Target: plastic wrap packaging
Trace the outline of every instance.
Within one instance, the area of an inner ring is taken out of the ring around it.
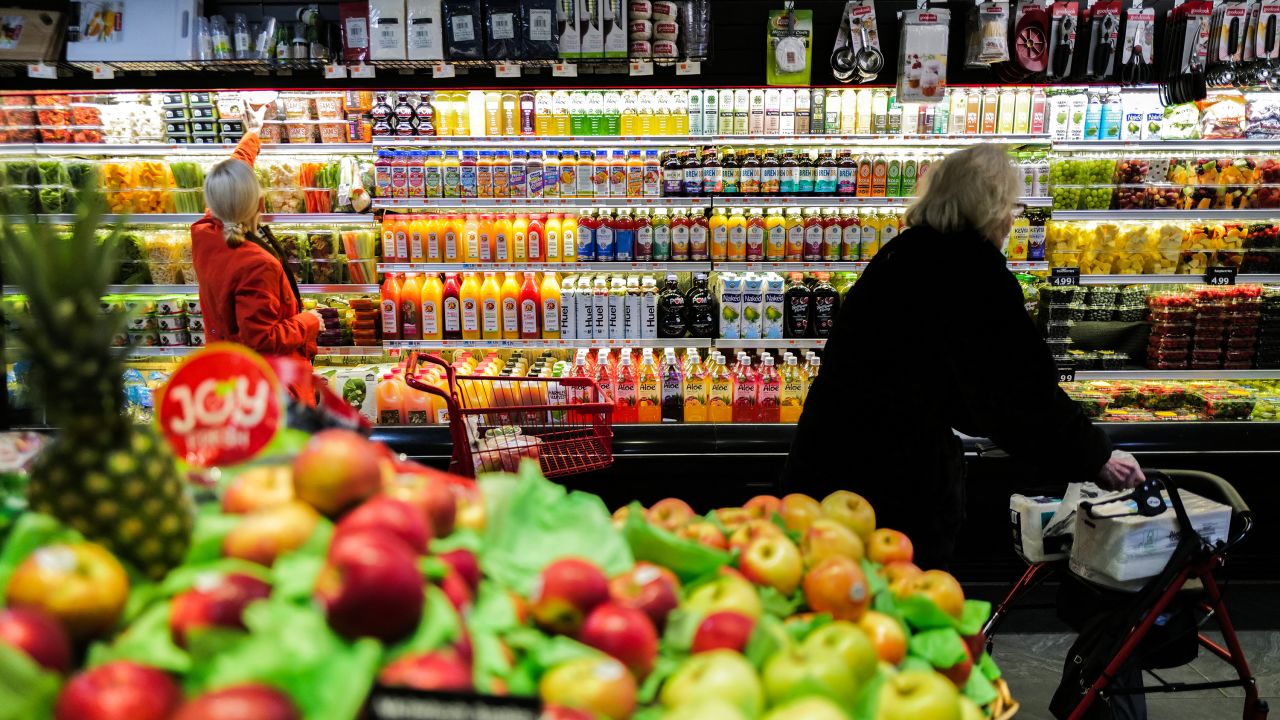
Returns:
[[[412,60],[444,60],[444,38],[443,34],[441,0],[406,0],[408,31],[407,43],[408,57]]]
[[[256,39],[254,43],[252,57],[259,60],[271,60],[275,58],[277,27],[276,17],[265,17],[256,35]]]
[[[365,0],[343,0],[339,5],[339,22],[343,51],[343,60],[347,63],[366,63],[370,60],[369,3]]]
[[[406,60],[405,9],[404,0],[369,0],[369,20],[370,40],[369,57],[373,60]]]
[[[242,60],[251,59],[253,44],[248,19],[244,13],[234,13],[231,28],[232,51],[235,59]]]
[[[897,96],[899,102],[937,102],[945,99],[946,83],[949,10],[909,10],[903,13],[899,59]]]
[[[813,19],[812,10],[770,11],[767,29],[767,39],[770,57],[767,65],[767,85],[809,85],[811,76],[811,66]],[[655,20],[658,6],[666,4],[658,1],[655,5]]]
[[[210,17],[210,33],[212,45],[212,59],[221,60],[232,59],[233,53],[230,34],[226,20],[220,14]]]
[[[1251,93],[1248,98],[1248,102],[1246,110],[1246,137],[1251,138],[1271,139],[1280,138],[1280,93]]]
[[[518,59],[523,56],[521,39],[524,31],[520,26],[520,11],[519,4],[513,0],[491,1],[483,3],[486,44],[486,57],[491,60],[503,60]]]
[[[688,0],[680,5],[679,23],[683,31],[679,44],[681,51],[685,57],[694,58],[710,57],[711,2],[707,0]]]
[[[213,41],[211,24],[208,18],[200,17],[196,19],[197,49],[197,59],[204,61],[209,61],[214,59]]]
[[[995,2],[984,2],[971,9],[970,31],[967,45],[966,68],[986,68],[993,64],[1009,61],[1008,41],[1009,9],[1007,4]]]
[[[1062,559],[1068,556],[1069,537],[1063,536],[1045,538],[1045,530],[1062,503],[1062,499],[1040,496],[1026,496],[1016,493],[1010,497],[1010,513],[1015,551],[1029,562],[1036,563]]]
[[[599,5],[602,16],[601,22],[603,37],[603,53],[606,58],[626,58],[628,50],[628,26],[626,0],[599,0]],[[675,21],[662,21],[666,24],[675,25]],[[674,42],[675,38],[674,33],[670,39]]]
[[[554,59],[558,57],[558,38],[556,18],[556,0],[522,0],[520,4],[521,10],[521,24],[523,33],[524,57],[532,59]]]
[[[443,0],[442,11],[444,25],[445,57],[451,60],[476,60],[485,58],[484,23],[481,3],[477,0]]]

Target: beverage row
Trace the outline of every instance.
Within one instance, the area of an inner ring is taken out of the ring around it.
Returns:
[[[384,262],[557,263],[584,262],[749,261],[802,262],[869,261],[883,245],[895,238],[903,227],[901,211],[891,209],[823,208],[736,208],[716,208],[708,218],[699,211],[653,209],[584,211],[580,213],[460,213],[413,215],[385,214],[382,225],[382,255]],[[1021,219],[1013,232],[1023,259],[1043,259],[1043,220]]]
[[[378,91],[369,113],[374,137],[457,136],[578,136],[757,135],[948,134],[962,135],[1035,134],[1046,132],[1046,93],[1040,88],[950,88],[947,101],[934,103],[898,103],[891,88],[848,88],[725,88],[711,89],[438,91],[434,92]]]

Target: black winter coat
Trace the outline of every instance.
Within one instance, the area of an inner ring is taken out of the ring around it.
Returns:
[[[866,497],[875,507],[878,525],[908,532],[921,565],[943,566],[949,561],[964,514],[963,452],[955,431],[992,440],[1013,456],[1031,463],[1041,474],[1028,482],[1092,480],[1111,454],[1110,442],[1058,386],[1056,364],[1026,311],[1021,291],[1000,250],[976,233],[943,235],[927,227],[914,227],[883,247],[849,292],[822,357],[822,369],[810,388],[783,479],[788,492],[805,492],[819,498],[836,489],[849,489]]]

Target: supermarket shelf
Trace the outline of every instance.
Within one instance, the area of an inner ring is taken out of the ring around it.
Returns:
[[[750,196],[713,196],[712,205],[716,207],[767,206],[787,206],[810,207],[837,206],[879,207],[904,207],[913,201],[916,197],[864,197],[801,195],[796,196],[776,195],[754,195]],[[1052,197],[1025,197],[1018,200],[1019,204],[1029,207],[1049,207],[1052,203]]]
[[[520,272],[525,271],[538,272],[705,272],[711,269],[710,263],[705,261],[693,262],[592,262],[570,263],[377,263],[377,272]]]
[[[1118,140],[1075,142],[1052,141],[1052,149],[1056,151],[1071,152],[1097,151],[1110,153],[1118,150],[1149,151],[1169,150],[1174,151],[1197,151],[1274,150],[1276,140],[1259,138],[1238,140],[1136,140]]]
[[[1197,274],[1157,274],[1143,275],[1081,275],[1078,282],[1082,285],[1145,284],[1195,284],[1204,282],[1204,276]],[[1252,283],[1256,284],[1275,283],[1280,283],[1280,274],[1237,274],[1236,283]]]
[[[373,214],[348,213],[297,214],[262,214],[261,219],[264,224],[372,224],[374,220]],[[158,213],[154,214],[103,214],[102,223],[121,223],[135,225],[191,224],[202,218],[204,214],[184,213]],[[48,223],[58,224],[73,223],[76,218],[76,214],[42,214],[37,216],[41,220]]]
[[[807,349],[822,349],[828,341],[824,338],[761,338],[759,339],[716,339],[713,346],[719,349],[786,349],[790,348]]]
[[[121,349],[122,353],[129,357],[184,357],[203,349],[203,347],[193,347],[179,346],[161,347],[158,346],[154,347],[136,347],[130,350]]]
[[[1177,222],[1196,219],[1215,220],[1280,219],[1280,208],[1272,209],[1251,208],[1231,210],[1175,210],[1171,209],[1157,210],[1052,210],[1052,220],[1082,220],[1105,221],[1147,220],[1165,220]]]
[[[865,269],[869,262],[850,262],[846,261],[832,262],[764,262],[712,262],[712,269],[716,271],[737,272],[756,272],[765,271],[786,272],[825,271],[838,272],[859,272]],[[1011,272],[1042,272],[1048,270],[1048,263],[1043,261],[1012,261],[1006,264]]]
[[[399,341],[389,340],[382,343],[387,350],[423,350],[456,348],[471,349],[502,349],[529,348],[540,349],[587,348],[659,347],[663,346],[705,348],[711,347],[718,342],[708,338],[652,338],[648,339],[548,339],[526,340],[425,340]]]
[[[175,284],[173,285],[111,285],[107,287],[107,294],[123,294],[156,296],[193,294],[198,291],[198,284]],[[300,284],[298,289],[302,294],[347,293],[378,293],[381,286],[373,284],[366,285],[354,284]],[[3,293],[7,295],[22,293],[21,288],[15,285],[3,285]]]
[[[710,198],[686,197],[656,197],[634,198],[603,198],[378,198],[373,201],[373,209],[409,209],[462,208],[475,209],[529,207],[533,208],[556,207],[653,207],[676,208],[708,207],[712,204]]]
[[[61,143],[37,144],[18,143],[0,146],[0,153],[8,155],[69,156],[122,156],[126,157],[147,156],[230,154],[236,145],[232,143],[189,144],[153,143],[121,144],[65,144]],[[276,155],[328,155],[370,153],[373,145],[362,143],[263,143],[259,154]]]
[[[1245,380],[1280,379],[1280,369],[1220,370],[1173,370],[1169,371],[1138,369],[1130,370],[1100,371],[1077,371],[1075,375],[1078,381],[1089,380]]]
[[[381,357],[386,354],[386,350],[381,346],[319,346],[317,353],[317,357]]]
[[[498,144],[517,142],[524,147],[546,148],[575,147],[593,147],[656,148],[683,145],[713,144],[720,145],[863,145],[883,147],[957,147],[988,143],[1007,145],[1050,144],[1047,135],[922,135],[852,134],[847,135],[690,135],[650,136],[513,136],[465,137],[458,136],[407,138],[386,137],[374,139],[374,147],[408,147],[455,148],[488,147]]]

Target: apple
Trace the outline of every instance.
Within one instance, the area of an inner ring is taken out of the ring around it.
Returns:
[[[810,608],[815,612],[831,614],[834,619],[856,621],[865,613],[871,600],[871,594],[865,575],[856,561],[843,557],[831,557],[822,561],[809,570],[803,581],[804,594]]]
[[[870,610],[859,620],[858,624],[871,642],[880,660],[897,666],[905,658],[907,650],[907,637],[901,624],[895,619],[885,614]]]
[[[414,554],[398,537],[382,531],[364,530],[345,534],[336,538],[330,548],[327,560],[316,581],[316,594],[324,607],[330,627],[346,638],[369,636],[389,642],[403,638],[414,631],[420,622],[424,600],[423,580]]]
[[[839,656],[855,677],[859,684],[866,682],[875,674],[879,658],[871,641],[859,626],[847,621],[834,621],[815,630],[801,643],[800,647],[815,653],[832,653]]]
[[[658,650],[658,634],[652,621],[643,611],[614,602],[605,602],[590,612],[577,636],[578,641],[602,651],[622,662],[637,679],[643,679],[652,671]]]
[[[764,707],[764,693],[755,669],[742,654],[729,650],[715,650],[688,657],[665,682],[660,693],[660,703],[669,710],[709,699],[719,699],[732,704],[749,718],[758,717]]]
[[[978,658],[987,650],[987,637],[980,631],[972,635],[961,636],[966,645],[972,658]]]
[[[899,531],[885,528],[880,528],[873,532],[866,546],[866,555],[872,562],[884,564],[895,562],[913,562],[913,545],[907,535]]]
[[[22,651],[36,663],[47,670],[61,674],[70,672],[72,665],[72,651],[70,638],[58,620],[46,611],[36,607],[13,607],[0,610],[0,642]]]
[[[625,526],[630,515],[631,509],[630,504],[619,508],[612,513],[611,520],[612,524],[615,529],[620,530]],[[642,507],[642,517],[644,511]]]
[[[860,561],[864,555],[864,546],[862,541],[854,532],[838,522],[827,518],[820,518],[811,522],[801,537],[801,547],[806,567],[811,567],[830,557],[845,557]]]
[[[774,708],[765,716],[763,720],[849,720],[849,716],[837,705],[830,700],[820,696],[814,696],[797,699]]]
[[[607,578],[599,568],[587,560],[574,557],[569,557],[552,562],[542,572],[530,599],[532,614],[538,625],[549,631],[571,635],[579,630],[587,615],[596,607],[609,599],[609,590]]]
[[[694,541],[706,546],[719,550],[728,550],[728,543],[724,534],[714,523],[707,521],[696,521],[680,528],[676,533],[678,537]]]
[[[484,530],[486,522],[485,505],[477,487],[472,483],[450,483],[450,489],[453,493],[457,504],[456,519],[456,527],[480,532]]]
[[[647,562],[639,562],[630,570],[613,578],[609,584],[610,597],[617,603],[640,610],[647,615],[655,627],[660,629],[664,627],[668,616],[679,604],[679,594],[680,584],[674,573],[663,567]]]
[[[721,649],[743,652],[756,625],[756,619],[735,611],[721,611],[712,613],[703,618],[696,630],[690,651],[695,654]]]
[[[847,707],[852,707],[862,683],[839,654],[803,646],[790,648],[775,654],[766,661],[762,674],[764,691],[771,706],[809,695],[821,695],[832,699]]]
[[[747,509],[730,507],[728,508],[722,508],[715,511],[717,518],[728,533],[732,533],[740,527],[753,519]]]
[[[272,687],[259,684],[245,684],[208,692],[184,704],[170,720],[243,720],[250,717],[256,720],[302,720],[302,715],[288,695]]]
[[[419,555],[426,553],[432,532],[429,522],[419,510],[407,502],[390,497],[380,496],[364,502],[345,515],[335,528],[334,538],[338,538],[348,533],[366,530],[376,530],[386,532],[402,540],[410,550]]]
[[[312,535],[320,519],[319,514],[308,504],[296,500],[248,514],[225,536],[222,547],[224,555],[245,560],[270,567],[278,557],[301,547]]]
[[[893,562],[885,565],[876,571],[886,580],[892,593],[897,598],[905,597],[917,577],[923,574],[923,570],[911,562]]]
[[[829,495],[821,501],[821,506],[824,516],[834,520],[844,525],[855,533],[865,542],[875,529],[875,514],[871,504],[858,494],[844,490],[838,490]]]
[[[963,689],[969,678],[973,669],[974,664],[972,655],[966,643],[964,646],[964,658],[959,662],[947,668],[936,668],[938,672],[951,681],[958,688]]]
[[[57,699],[54,714],[55,720],[168,720],[182,702],[182,693],[176,682],[168,674],[156,669],[128,661],[112,661],[83,672],[71,678],[62,689]]]
[[[6,597],[8,606],[37,608],[51,614],[75,641],[87,640],[101,635],[113,628],[122,614],[129,591],[128,575],[119,561],[103,546],[88,542],[49,545],[35,550],[12,572],[7,588]]]
[[[460,573],[451,566],[447,566],[444,576],[436,583],[455,609],[461,614],[473,604],[474,598],[474,592]]]
[[[944,571],[938,570],[929,570],[915,577],[907,591],[907,595],[921,595],[931,600],[945,613],[958,619],[962,616],[964,605],[964,596],[962,588],[952,575]]]
[[[228,514],[243,514],[279,505],[294,499],[294,493],[291,467],[286,465],[273,465],[251,468],[239,474],[227,485],[222,498],[222,511]]]
[[[673,532],[692,521],[696,517],[696,513],[688,503],[677,498],[667,498],[659,501],[646,511],[646,519],[650,524],[668,531]]]
[[[804,532],[812,522],[822,516],[821,503],[806,494],[792,493],[781,498],[778,511],[782,518],[788,530],[795,532]]]
[[[459,653],[453,650],[442,650],[428,653],[412,653],[401,657],[385,666],[378,675],[378,683],[393,687],[401,687],[427,691],[474,692],[472,671],[469,665]]]
[[[478,589],[481,577],[477,556],[470,550],[460,548],[438,554],[437,558],[454,569],[466,583],[473,593]]]
[[[756,539],[765,537],[778,538],[786,538],[785,533],[782,529],[770,521],[760,520],[751,520],[737,528],[729,537],[729,546],[731,551],[743,552],[750,543]]]
[[[716,698],[709,698],[701,700],[694,700],[688,704],[682,705],[664,714],[661,720],[750,720],[739,708],[727,701]]]
[[[987,720],[988,716],[974,701],[965,696],[961,695],[959,699],[960,703],[960,720]]]
[[[297,498],[311,505],[326,516],[333,517],[379,492],[384,481],[377,449],[373,443],[357,433],[341,429],[328,429],[314,435],[293,462],[293,484]]]
[[[752,498],[745,503],[743,507],[750,514],[753,519],[772,521],[774,514],[780,511],[781,505],[780,499],[775,496],[769,495],[759,495]]]
[[[960,694],[953,684],[933,671],[911,670],[900,673],[886,681],[879,691],[876,720],[962,720],[959,700]]]
[[[740,576],[724,574],[694,589],[689,595],[684,606],[686,610],[705,615],[718,611],[736,611],[757,621],[763,613],[763,607],[757,591],[752,584]]]
[[[539,693],[544,703],[587,711],[614,720],[624,720],[630,717],[636,705],[636,680],[623,664],[612,657],[600,656],[568,661],[552,668],[543,676],[539,684]]]
[[[755,584],[774,588],[785,596],[790,596],[797,588],[804,572],[803,562],[799,550],[793,542],[783,534],[776,537],[760,537],[748,544],[738,560],[744,576]]]
[[[384,495],[409,503],[423,516],[434,537],[439,538],[449,536],[454,531],[457,519],[457,501],[447,479],[443,476],[416,472],[396,474],[389,482],[384,482],[382,491]]]
[[[245,630],[242,617],[246,607],[253,602],[269,597],[272,588],[269,584],[253,576],[242,573],[208,573],[197,577],[194,587],[175,596],[171,602],[169,624],[174,643],[180,647],[186,647],[189,634],[192,630],[213,627]]]

